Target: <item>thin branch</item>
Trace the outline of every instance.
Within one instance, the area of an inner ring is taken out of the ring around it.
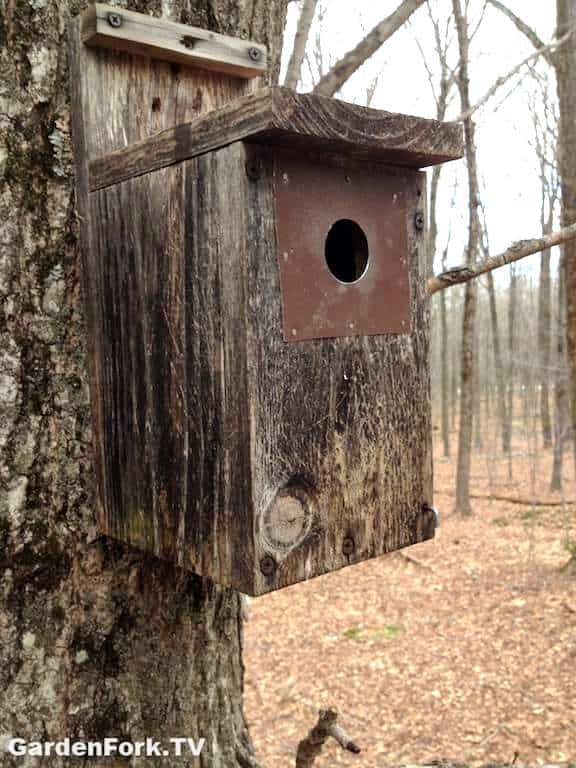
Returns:
[[[541,56],[545,57],[547,53],[552,52],[565,43],[572,35],[575,29],[571,29],[570,31],[560,38],[553,41],[527,56],[507,73],[499,77],[481,99],[467,111],[460,114],[455,120],[462,121],[471,116],[487,102],[494,94],[497,90],[515,75],[527,64]]]
[[[415,10],[424,4],[425,0],[403,0],[396,10],[372,29],[360,43],[333,66],[321,79],[314,89],[315,93],[327,96],[333,96],[344,84],[396,31],[402,27]]]
[[[542,49],[546,47],[545,44],[534,30],[519,17],[515,14],[503,3],[498,0],[488,0],[488,3],[508,17],[520,32],[522,32],[536,49]],[[547,51],[542,54],[547,62],[554,67],[554,57],[552,51]]]
[[[296,759],[296,768],[312,768],[316,759],[321,753],[323,747],[328,738],[332,737],[339,743],[342,748],[355,754],[360,753],[360,749],[337,723],[338,713],[332,709],[320,710],[317,724],[299,744]]]
[[[453,268],[429,279],[427,285],[427,295],[430,296],[439,291],[457,284],[466,283],[476,278],[480,275],[533,254],[561,244],[576,238],[576,223],[555,232],[533,239],[519,241],[511,245],[507,250],[500,254],[492,257],[488,257],[477,263]]]
[[[298,23],[292,53],[288,65],[284,84],[288,87],[296,89],[300,78],[302,64],[305,54],[310,29],[314,16],[316,8],[317,0],[304,0]]]

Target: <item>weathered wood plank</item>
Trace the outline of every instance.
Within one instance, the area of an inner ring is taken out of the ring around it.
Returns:
[[[392,169],[407,198],[406,222],[411,293],[412,333],[283,342],[281,331],[281,299],[274,219],[274,188],[269,155],[264,151],[259,165],[269,171],[247,185],[245,210],[248,214],[246,262],[246,283],[253,286],[247,315],[248,379],[252,441],[251,464],[257,562],[271,557],[277,567],[269,573],[256,572],[255,593],[267,591],[403,547],[433,535],[432,521],[422,508],[432,503],[432,466],[428,355],[428,312],[424,293],[425,235],[414,228],[414,213],[425,206],[425,175],[411,170]],[[229,168],[243,164],[232,159],[238,144],[217,153]],[[311,168],[327,159],[308,158]],[[357,159],[349,167],[357,168]]]
[[[106,48],[188,66],[194,66],[243,78],[251,78],[267,74],[267,48],[261,44],[236,38],[103,4],[97,3],[90,6],[82,15],[82,40],[86,45]]]
[[[252,87],[252,82],[238,77],[83,45],[79,18],[69,28],[72,97],[72,122],[76,167],[76,192],[82,243],[82,273],[90,372],[96,482],[95,500],[99,531],[179,562],[184,559],[175,545],[183,533],[189,446],[182,345],[184,296],[183,255],[186,239],[184,205],[186,181],[185,168],[171,168],[139,183],[122,185],[97,198],[88,191],[88,165],[91,158],[120,148],[191,119],[245,93]],[[170,404],[168,414],[158,403],[158,398]]]
[[[102,513],[100,522],[105,533],[166,558],[174,559],[179,526],[185,504],[186,453],[188,436],[185,386],[184,287],[184,202],[182,165],[111,188],[91,197],[91,215],[95,234],[91,279],[99,291],[98,359],[100,367],[98,392],[100,420],[95,426],[97,443],[102,455],[104,482],[101,489]]]
[[[158,133],[190,121],[240,96],[247,94],[252,86],[250,81],[224,74],[193,68],[186,68],[165,62],[104,49],[86,47],[81,41],[80,20],[76,18],[70,27],[70,45],[77,49],[71,61],[75,94],[72,111],[74,124],[82,123],[86,158],[88,162],[101,155],[125,148],[130,145],[150,138]]]
[[[463,150],[461,124],[446,123],[371,109],[311,94],[301,95],[285,88],[275,86],[263,89],[228,104],[189,123],[176,126],[120,151],[94,159],[90,166],[90,184],[92,189],[102,188],[129,178],[182,161],[240,140],[271,144],[290,145],[306,149],[368,156],[374,160],[407,167],[419,168],[461,158]]]
[[[245,592],[259,594],[406,546],[433,535],[433,521],[423,507],[432,503],[430,405],[427,370],[428,312],[424,295],[425,237],[414,229],[414,209],[421,209],[425,195],[423,175],[410,170],[391,169],[406,195],[413,333],[284,343],[276,236],[272,150],[237,144],[91,194],[93,218],[97,223],[97,282],[101,287],[102,359],[109,361],[102,373],[104,413],[104,517],[107,533]],[[246,166],[257,161],[261,172],[257,180],[246,174]]]

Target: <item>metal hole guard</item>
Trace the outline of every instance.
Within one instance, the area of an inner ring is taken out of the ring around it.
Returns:
[[[274,157],[274,178],[277,219],[278,252],[283,316],[283,339],[288,341],[390,333],[409,333],[411,329],[410,294],[408,258],[408,219],[405,176],[402,170],[373,165],[357,160],[345,167],[302,153],[298,154],[278,149]],[[368,243],[367,268],[358,280],[340,282],[330,270],[325,257],[326,239],[336,222],[349,220],[362,231]]]

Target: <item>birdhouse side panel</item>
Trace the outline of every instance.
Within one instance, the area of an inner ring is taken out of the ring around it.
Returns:
[[[99,222],[96,234],[100,330],[97,336],[97,394],[96,441],[102,465],[99,524],[102,532],[227,585],[251,592],[254,572],[252,534],[250,461],[246,379],[243,278],[237,274],[243,262],[243,224],[237,184],[214,155],[207,155],[126,181],[91,195],[93,221]]]
[[[185,217],[183,190],[184,176],[182,167],[174,166],[92,193],[90,197],[95,252],[91,291],[97,298],[97,324],[92,341],[95,348],[94,417],[95,442],[102,469],[99,491],[100,505],[99,522],[102,532],[168,559],[175,559],[181,519],[186,501],[182,491],[181,481],[186,465],[186,405],[184,385],[184,320],[185,304],[183,258]]]

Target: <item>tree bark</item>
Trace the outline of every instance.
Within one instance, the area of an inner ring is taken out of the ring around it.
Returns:
[[[570,419],[567,395],[566,322],[565,273],[564,252],[562,252],[558,269],[556,341],[556,349],[557,355],[554,386],[554,420],[553,443],[553,461],[550,487],[551,491],[561,491],[563,487],[563,471],[564,445],[567,437],[570,432]]]
[[[550,248],[542,251],[539,286],[538,307],[538,340],[540,372],[540,409],[543,443],[545,448],[550,448],[552,444],[552,432],[549,397],[550,360],[551,354],[551,287],[550,264]]]
[[[473,433],[474,387],[474,342],[476,319],[476,285],[473,281],[466,284],[462,337],[462,351],[460,415],[456,485],[456,511],[464,515],[471,515],[470,494],[470,471]],[[469,207],[469,236],[467,250],[467,263],[473,265],[476,259],[480,241],[479,200],[479,185],[477,171],[475,139],[475,126],[470,116],[464,120],[466,158],[468,175]],[[453,9],[459,44],[459,62],[458,83],[462,112],[466,113],[470,108],[468,64],[469,64],[469,37],[467,20],[462,11],[460,0],[453,0]]]
[[[504,366],[502,358],[501,349],[495,290],[493,277],[490,271],[487,276],[488,293],[493,343],[495,375],[496,383],[498,420],[500,421],[502,450],[505,454],[510,448],[510,437],[508,420],[506,410],[506,388],[504,372]]]
[[[561,204],[563,224],[576,219],[576,122],[574,118],[576,111],[576,35],[572,35],[568,43],[560,47],[554,55],[559,103],[559,165],[561,181]],[[576,435],[576,242],[572,241],[565,245],[564,255],[566,310],[566,337],[567,351],[571,374],[568,389],[568,394],[572,417],[572,432]],[[576,0],[557,0],[557,34],[561,36],[576,25]],[[574,454],[576,467],[576,450]]]
[[[449,350],[449,336],[447,311],[446,302],[446,295],[443,290],[440,295],[441,349],[441,426],[443,446],[443,454],[445,458],[450,458],[450,416],[449,375],[450,377],[448,350]],[[443,255],[443,260],[442,265],[444,269],[446,265],[446,250]]]
[[[515,267],[512,267],[510,271],[509,303],[508,306],[508,368],[507,372],[508,390],[507,412],[508,426],[507,430],[510,437],[508,449],[508,469],[509,479],[512,479],[512,452],[513,422],[515,387],[515,377],[516,373],[515,358],[517,301],[518,285],[518,278]]]
[[[184,736],[207,739],[200,764],[218,768],[256,765],[242,710],[243,674],[241,596],[108,540],[95,539],[88,393],[70,143],[65,28],[70,15],[79,12],[85,3],[48,0],[3,4],[1,12],[0,89],[4,97],[0,122],[0,281],[3,311],[0,320],[0,481],[2,488],[0,515],[0,736],[53,740],[65,737],[99,740],[115,736],[130,740]],[[273,76],[278,72],[286,0],[138,0],[127,7],[218,31],[255,39],[270,46]],[[19,766],[21,759],[3,756],[3,767]],[[190,758],[170,758],[170,765],[190,765]],[[67,764],[56,756],[45,763],[51,767]],[[150,767],[162,762],[155,758],[145,761]]]

